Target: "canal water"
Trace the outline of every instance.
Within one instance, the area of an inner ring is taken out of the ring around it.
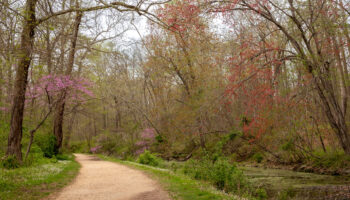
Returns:
[[[339,176],[321,175],[310,173],[297,172],[289,170],[271,169],[267,169],[255,167],[240,167],[251,182],[258,188],[265,188],[268,194],[270,200],[275,200],[273,199],[280,200],[296,199],[305,200],[350,200],[350,176]]]

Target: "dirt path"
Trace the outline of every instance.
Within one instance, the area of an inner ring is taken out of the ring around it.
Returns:
[[[75,181],[70,185],[65,188],[59,193],[53,196],[49,197],[49,199],[56,200],[170,200],[170,199],[166,192],[160,189],[156,182],[145,175],[141,172],[116,163],[101,160],[93,156],[78,154],[76,154],[76,159],[82,166],[78,176],[77,176]]]

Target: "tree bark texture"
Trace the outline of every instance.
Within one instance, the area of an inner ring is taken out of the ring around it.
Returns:
[[[35,11],[37,0],[27,0],[26,2],[24,23],[23,28],[21,35],[21,40],[20,47],[18,51],[18,57],[16,75],[11,113],[10,132],[8,138],[8,145],[6,155],[9,156],[15,156],[20,161],[22,161],[21,143],[22,135],[22,126],[24,111],[25,97],[28,75],[29,68],[32,60],[31,56],[33,49],[34,38],[35,34],[36,20],[36,15]]]

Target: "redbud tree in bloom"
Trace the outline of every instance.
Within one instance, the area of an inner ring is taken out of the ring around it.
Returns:
[[[155,141],[156,133],[155,129],[151,128],[145,128],[140,134],[140,140],[136,143],[137,149],[135,153],[138,155],[142,153],[146,150],[148,150]]]
[[[49,103],[53,104],[52,100],[60,98],[60,94],[61,96],[63,92],[67,93],[65,97],[68,103],[80,103],[88,99],[85,97],[93,97],[93,94],[90,89],[93,86],[90,82],[83,78],[78,77],[74,77],[67,75],[57,75],[51,74],[46,76],[41,77],[32,87],[28,89],[27,96],[27,100],[36,99],[46,100],[49,99]]]

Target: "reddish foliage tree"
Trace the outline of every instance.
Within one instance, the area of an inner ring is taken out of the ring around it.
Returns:
[[[268,45],[264,42],[258,43],[258,46],[249,45],[248,42],[243,42],[240,46],[241,51],[235,56],[230,58],[228,61],[232,67],[228,80],[230,80],[225,94],[241,102],[244,111],[243,114],[242,124],[244,133],[259,138],[271,125],[270,117],[268,113],[272,108],[273,104],[281,98],[278,94],[275,87],[274,76],[275,71],[273,69],[273,65],[280,65],[281,61],[279,60],[275,51],[276,47],[272,45]]]
[[[177,1],[173,3],[169,3],[164,6],[164,7],[159,9],[158,11],[158,15],[162,20],[168,24],[170,30],[173,31],[180,33],[184,33],[189,31],[192,30],[198,30],[202,29],[199,16],[201,12],[201,10],[199,6],[198,5],[197,1],[189,0],[186,0],[182,1]]]
[[[347,87],[347,66],[346,59],[341,59],[347,52],[340,53],[338,50],[345,38],[349,38],[345,25],[339,22],[348,20],[345,14],[348,13],[347,6],[341,1],[324,0],[316,1],[310,1],[303,3],[291,0],[284,2],[269,0],[235,0],[226,2],[220,3],[211,2],[216,5],[215,10],[233,16],[232,11],[239,11],[246,20],[246,25],[251,23],[254,27],[259,26],[259,22],[267,25],[267,30],[258,32],[264,36],[276,33],[280,34],[280,38],[286,38],[286,44],[282,49],[296,62],[303,67],[301,72],[310,76],[319,100],[330,125],[333,129],[336,136],[338,137],[339,143],[347,154],[350,154],[350,142],[349,129],[346,122],[349,93]],[[338,39],[337,32],[341,32],[342,28],[346,36],[342,39]],[[249,46],[258,46],[256,42],[251,42]],[[275,52],[280,51],[277,48]]]

